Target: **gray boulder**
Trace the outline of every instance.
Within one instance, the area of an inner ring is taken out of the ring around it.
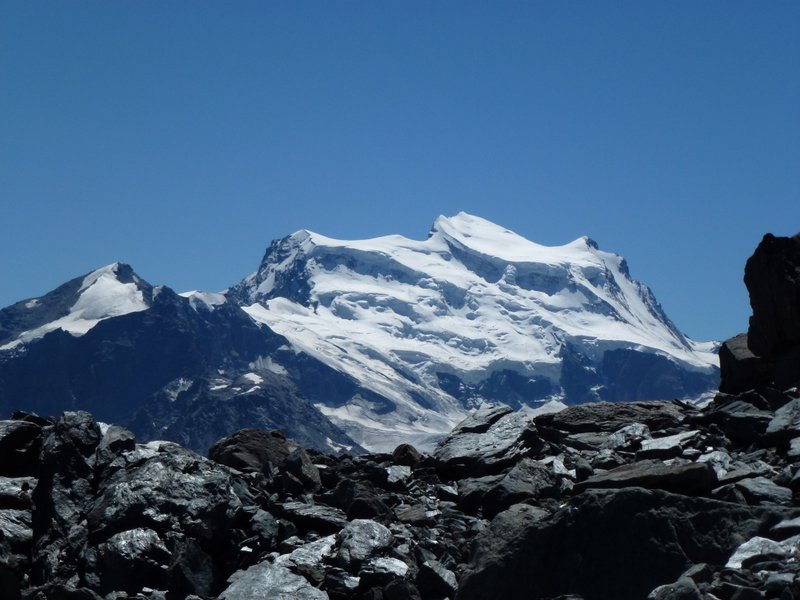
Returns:
[[[482,497],[483,516],[489,519],[514,504],[519,503],[525,500],[546,497],[557,497],[559,490],[558,479],[550,467],[528,458],[523,458],[501,479],[490,488]]]
[[[601,402],[568,407],[560,412],[538,416],[534,420],[536,424],[570,433],[587,432],[615,432],[633,423],[644,424],[652,431],[678,426],[685,418],[680,406],[672,402],[654,401],[652,402],[633,402],[613,403]]]
[[[496,473],[523,456],[539,449],[544,445],[537,435],[536,428],[531,419],[522,413],[515,413],[506,407],[478,411],[455,428],[452,433],[442,440],[434,450],[433,457],[439,471],[447,476],[480,475]]]
[[[800,398],[795,398],[775,411],[774,417],[770,420],[766,428],[766,437],[773,443],[785,443],[792,439],[800,436]]]
[[[389,548],[394,538],[390,530],[384,526],[374,521],[366,519],[355,519],[345,526],[340,535],[340,544],[337,557],[341,565],[355,573],[362,563],[373,555]]]
[[[219,600],[328,600],[328,594],[314,587],[303,577],[294,573],[285,567],[271,564],[267,562],[262,562],[235,574],[230,579],[230,585],[219,595]]]

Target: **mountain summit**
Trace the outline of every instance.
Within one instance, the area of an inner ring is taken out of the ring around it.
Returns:
[[[270,244],[257,271],[225,292],[174,294],[169,288],[148,286],[125,265],[113,265],[79,278],[38,299],[24,301],[0,311],[0,409],[9,405],[8,389],[22,390],[9,373],[34,359],[58,365],[59,357],[37,357],[49,338],[60,331],[58,347],[69,353],[80,338],[84,347],[111,343],[117,327],[95,325],[124,319],[126,335],[141,340],[140,329],[165,311],[160,343],[169,348],[175,318],[184,325],[173,334],[190,345],[193,355],[145,386],[146,397],[128,399],[131,417],[147,429],[145,436],[178,430],[177,416],[164,425],[163,412],[179,414],[170,398],[181,398],[189,411],[200,405],[209,424],[216,408],[248,389],[242,378],[273,390],[283,387],[315,409],[338,435],[306,438],[303,443],[330,448],[358,445],[383,451],[405,441],[428,447],[473,409],[487,403],[506,403],[518,409],[532,410],[596,400],[620,401],[698,396],[718,384],[718,362],[713,343],[697,343],[685,337],[665,315],[649,288],[631,277],[624,259],[584,237],[562,246],[544,247],[479,217],[461,213],[436,219],[425,241],[395,235],[363,240],[336,240],[304,229]],[[76,406],[83,400],[70,385],[57,392]],[[110,370],[131,368],[105,359]],[[142,372],[135,376],[152,381],[152,373]]]

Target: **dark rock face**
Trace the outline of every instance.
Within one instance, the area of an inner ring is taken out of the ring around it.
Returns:
[[[591,488],[613,488],[642,487],[665,490],[689,495],[711,491],[717,484],[717,477],[712,467],[707,463],[693,463],[689,462],[668,465],[659,460],[648,459],[617,467],[607,472],[593,476],[575,486],[576,490],[581,490]]]
[[[571,433],[584,432],[613,432],[632,423],[641,423],[652,429],[664,429],[678,425],[684,417],[679,406],[669,402],[632,402],[624,404],[596,403],[570,407],[560,412],[541,416],[536,419],[537,424]]]
[[[722,565],[737,546],[780,518],[779,514],[744,506],[632,487],[616,491],[592,491],[577,496],[568,508],[543,518],[534,518],[519,510],[498,517],[486,531],[478,536],[473,552],[473,561],[461,581],[459,599],[553,597],[565,593],[578,594],[586,600],[614,598],[644,598],[656,586],[677,577],[691,564],[703,562]]]
[[[750,319],[748,332],[729,340],[721,352],[721,392],[740,393],[750,389],[771,386],[781,391],[800,384],[800,266],[800,234],[790,238],[778,237],[767,233],[746,265],[744,280],[749,292],[753,314]]]
[[[753,312],[750,322],[748,338],[748,345],[754,354],[764,357],[774,356],[800,345],[800,234],[792,238],[777,237],[767,233],[752,256],[748,261],[745,268],[745,283],[750,294],[750,301]]]
[[[38,456],[41,444],[41,426],[30,422],[14,420],[12,421],[0,421],[0,475],[19,475],[33,471],[38,463]]]
[[[721,374],[720,391],[733,394],[744,392],[754,387],[768,383],[768,371],[762,361],[748,347],[748,334],[740,334],[723,343],[719,351]]]

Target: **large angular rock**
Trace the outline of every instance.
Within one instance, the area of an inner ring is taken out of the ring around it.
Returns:
[[[693,418],[694,421],[707,427],[710,424],[718,425],[730,439],[745,444],[749,444],[760,440],[773,416],[766,399],[758,393],[751,392],[737,395],[719,394],[703,413]]]
[[[769,382],[769,374],[768,369],[762,360],[753,353],[748,346],[748,340],[746,332],[724,341],[721,347],[719,353],[721,379],[719,391],[728,394],[736,394],[760,387]]]
[[[219,595],[219,600],[328,600],[328,594],[312,586],[304,577],[295,574],[286,567],[274,565],[267,562],[261,562],[243,571],[237,573],[230,578],[230,585]]]
[[[366,519],[355,519],[345,526],[340,535],[340,544],[337,557],[341,565],[352,572],[356,572],[363,562],[375,554],[390,547],[393,541],[393,536],[390,530],[384,526],[374,521]]]
[[[96,536],[110,536],[117,532],[141,527],[159,530],[169,527],[181,528],[190,524],[196,536],[211,544],[215,542],[227,542],[225,529],[230,527],[242,505],[242,500],[236,493],[234,479],[228,470],[174,444],[150,443],[151,453],[131,453],[119,459],[121,463],[134,461],[124,469],[119,469],[104,481],[87,515],[88,524]],[[142,461],[141,455],[148,456]]]
[[[667,459],[680,456],[685,448],[687,447],[699,437],[700,432],[696,430],[691,430],[672,435],[650,439],[642,440],[640,449],[637,453],[637,458],[648,459],[646,458],[663,459]]]
[[[644,598],[657,587],[674,581],[693,563],[723,564],[738,546],[786,513],[773,509],[743,506],[708,499],[672,494],[664,491],[629,488],[620,490],[592,490],[575,497],[569,506],[549,517],[532,507],[521,508],[517,505],[495,517],[488,529],[477,535],[471,560],[459,583],[458,600],[552,598],[573,593],[589,600],[606,600],[610,598]]]
[[[680,407],[673,402],[655,401],[654,402],[594,403],[568,407],[560,412],[537,416],[534,420],[536,424],[570,433],[589,432],[615,432],[628,425],[635,423],[646,425],[651,431],[673,427],[681,423],[684,417]]]
[[[288,553],[280,556],[275,560],[275,564],[296,569],[303,569],[310,570],[322,568],[322,562],[333,555],[333,548],[336,543],[336,535],[332,534],[304,544]]]
[[[529,458],[523,458],[499,481],[492,486],[482,498],[483,517],[489,519],[514,504],[530,499],[557,497],[559,489],[558,480],[551,468]]]
[[[366,589],[377,586],[383,586],[394,580],[405,578],[409,571],[409,566],[403,561],[399,559],[391,557],[374,557],[365,563],[359,573],[361,587]]]
[[[659,489],[682,494],[696,494],[710,491],[717,483],[716,473],[710,464],[706,463],[666,464],[659,460],[645,460],[620,466],[605,473],[599,474],[575,485],[575,490],[580,491],[590,488],[608,488],[641,487],[652,489]]]
[[[455,428],[452,433],[442,440],[434,450],[433,457],[439,471],[447,476],[479,475],[495,473],[522,457],[541,448],[543,444],[537,435],[536,428],[531,419],[522,413],[513,413],[509,407],[502,407],[478,411]]]
[[[458,588],[457,580],[455,574],[443,566],[438,560],[427,560],[420,565],[420,569],[416,579],[418,588],[423,592],[430,594],[435,594],[441,597],[451,598],[455,596]]]
[[[785,487],[778,485],[765,477],[755,477],[741,480],[735,483],[735,487],[741,491],[749,503],[754,504],[769,504],[790,505],[792,498],[792,491]]]
[[[210,555],[202,549],[199,543],[189,537],[177,542],[172,549],[171,562],[169,566],[169,582],[168,589],[178,594],[193,594],[209,598],[219,591],[220,574],[217,565]]]
[[[31,498],[36,508],[33,520],[33,528],[35,541],[31,556],[32,560],[31,579],[34,584],[46,584],[53,581],[68,581],[76,571],[88,538],[88,529],[85,516],[91,508],[94,490],[93,481],[93,452],[101,438],[100,428],[91,415],[84,412],[67,412],[51,427],[46,428],[43,434],[38,482]],[[122,531],[130,527],[119,527]]]
[[[25,510],[9,509],[2,509],[0,512],[0,540],[7,544],[11,551],[26,554],[30,551],[30,547],[33,539],[32,524],[32,516],[30,512]]]
[[[600,449],[619,450],[635,450],[641,447],[642,442],[652,437],[648,426],[641,423],[632,423],[622,427],[607,437],[600,446]]]
[[[156,532],[146,528],[137,528],[112,535],[109,539],[98,546],[97,553],[97,572],[100,582],[100,591],[103,595],[113,591],[139,592],[145,587],[162,590],[168,584],[166,567],[170,562],[170,553]]]
[[[0,421],[0,475],[11,476],[34,475],[37,469],[42,433],[42,427],[34,423],[14,420]]]
[[[212,460],[244,472],[268,472],[282,462],[297,445],[290,441],[281,433],[277,431],[268,432],[260,429],[249,428],[238,431],[218,441],[209,449],[208,456]]]
[[[96,466],[104,466],[109,464],[118,456],[124,452],[135,450],[135,437],[128,429],[112,425],[108,426],[97,447],[96,454]]]
[[[304,530],[311,530],[326,534],[338,532],[348,524],[347,518],[344,512],[336,508],[323,505],[308,504],[296,501],[283,503],[280,507],[283,515]]]
[[[783,558],[796,554],[800,545],[800,536],[795,536],[779,542],[759,536],[755,536],[742,544],[735,550],[728,560],[725,566],[734,569],[739,569],[748,563],[753,563],[768,558],[772,559],[777,558]]]
[[[795,398],[777,410],[766,428],[766,437],[773,443],[784,443],[795,437],[800,437],[800,398]],[[800,364],[797,369],[800,371]]]

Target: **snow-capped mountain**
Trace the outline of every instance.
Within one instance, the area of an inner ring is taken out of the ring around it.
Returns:
[[[587,237],[556,248],[538,245],[486,220],[463,213],[437,219],[425,241],[393,236],[354,241],[335,240],[303,229],[270,245],[258,270],[224,293],[191,292],[177,296],[169,288],[149,286],[124,265],[113,265],[74,280],[42,298],[20,302],[0,312],[0,409],[5,403],[9,365],[29,361],[36,348],[60,331],[63,345],[90,337],[108,343],[109,325],[121,320],[139,328],[158,307],[168,304],[187,322],[205,324],[188,329],[201,363],[170,370],[148,389],[147,405],[163,411],[175,405],[170,398],[203,398],[204,411],[213,411],[213,397],[230,398],[247,390],[246,381],[269,380],[273,389],[283,380],[295,396],[316,407],[333,429],[350,435],[331,440],[331,447],[357,443],[374,450],[386,450],[405,440],[426,448],[474,408],[486,402],[504,402],[527,411],[598,399],[618,401],[696,396],[718,385],[716,345],[689,340],[670,322],[647,287],[632,278],[622,257],[601,250]],[[150,413],[148,436],[175,426]],[[226,348],[197,332],[205,328],[230,340]],[[231,326],[248,333],[246,344],[230,332]],[[66,397],[82,400],[72,387]]]
[[[241,305],[250,316],[287,338],[292,346],[351,376],[382,399],[355,398],[340,406],[318,404],[321,411],[366,446],[448,430],[469,410],[487,400],[536,407],[548,401],[622,400],[695,394],[715,385],[717,358],[711,344],[699,344],[684,337],[666,316],[647,287],[631,278],[623,258],[601,250],[587,237],[557,248],[538,245],[483,219],[463,213],[450,217],[439,217],[424,242],[395,236],[355,241],[337,240],[303,230],[271,244],[258,271],[230,291],[227,297]],[[647,355],[647,369],[631,367]]]

